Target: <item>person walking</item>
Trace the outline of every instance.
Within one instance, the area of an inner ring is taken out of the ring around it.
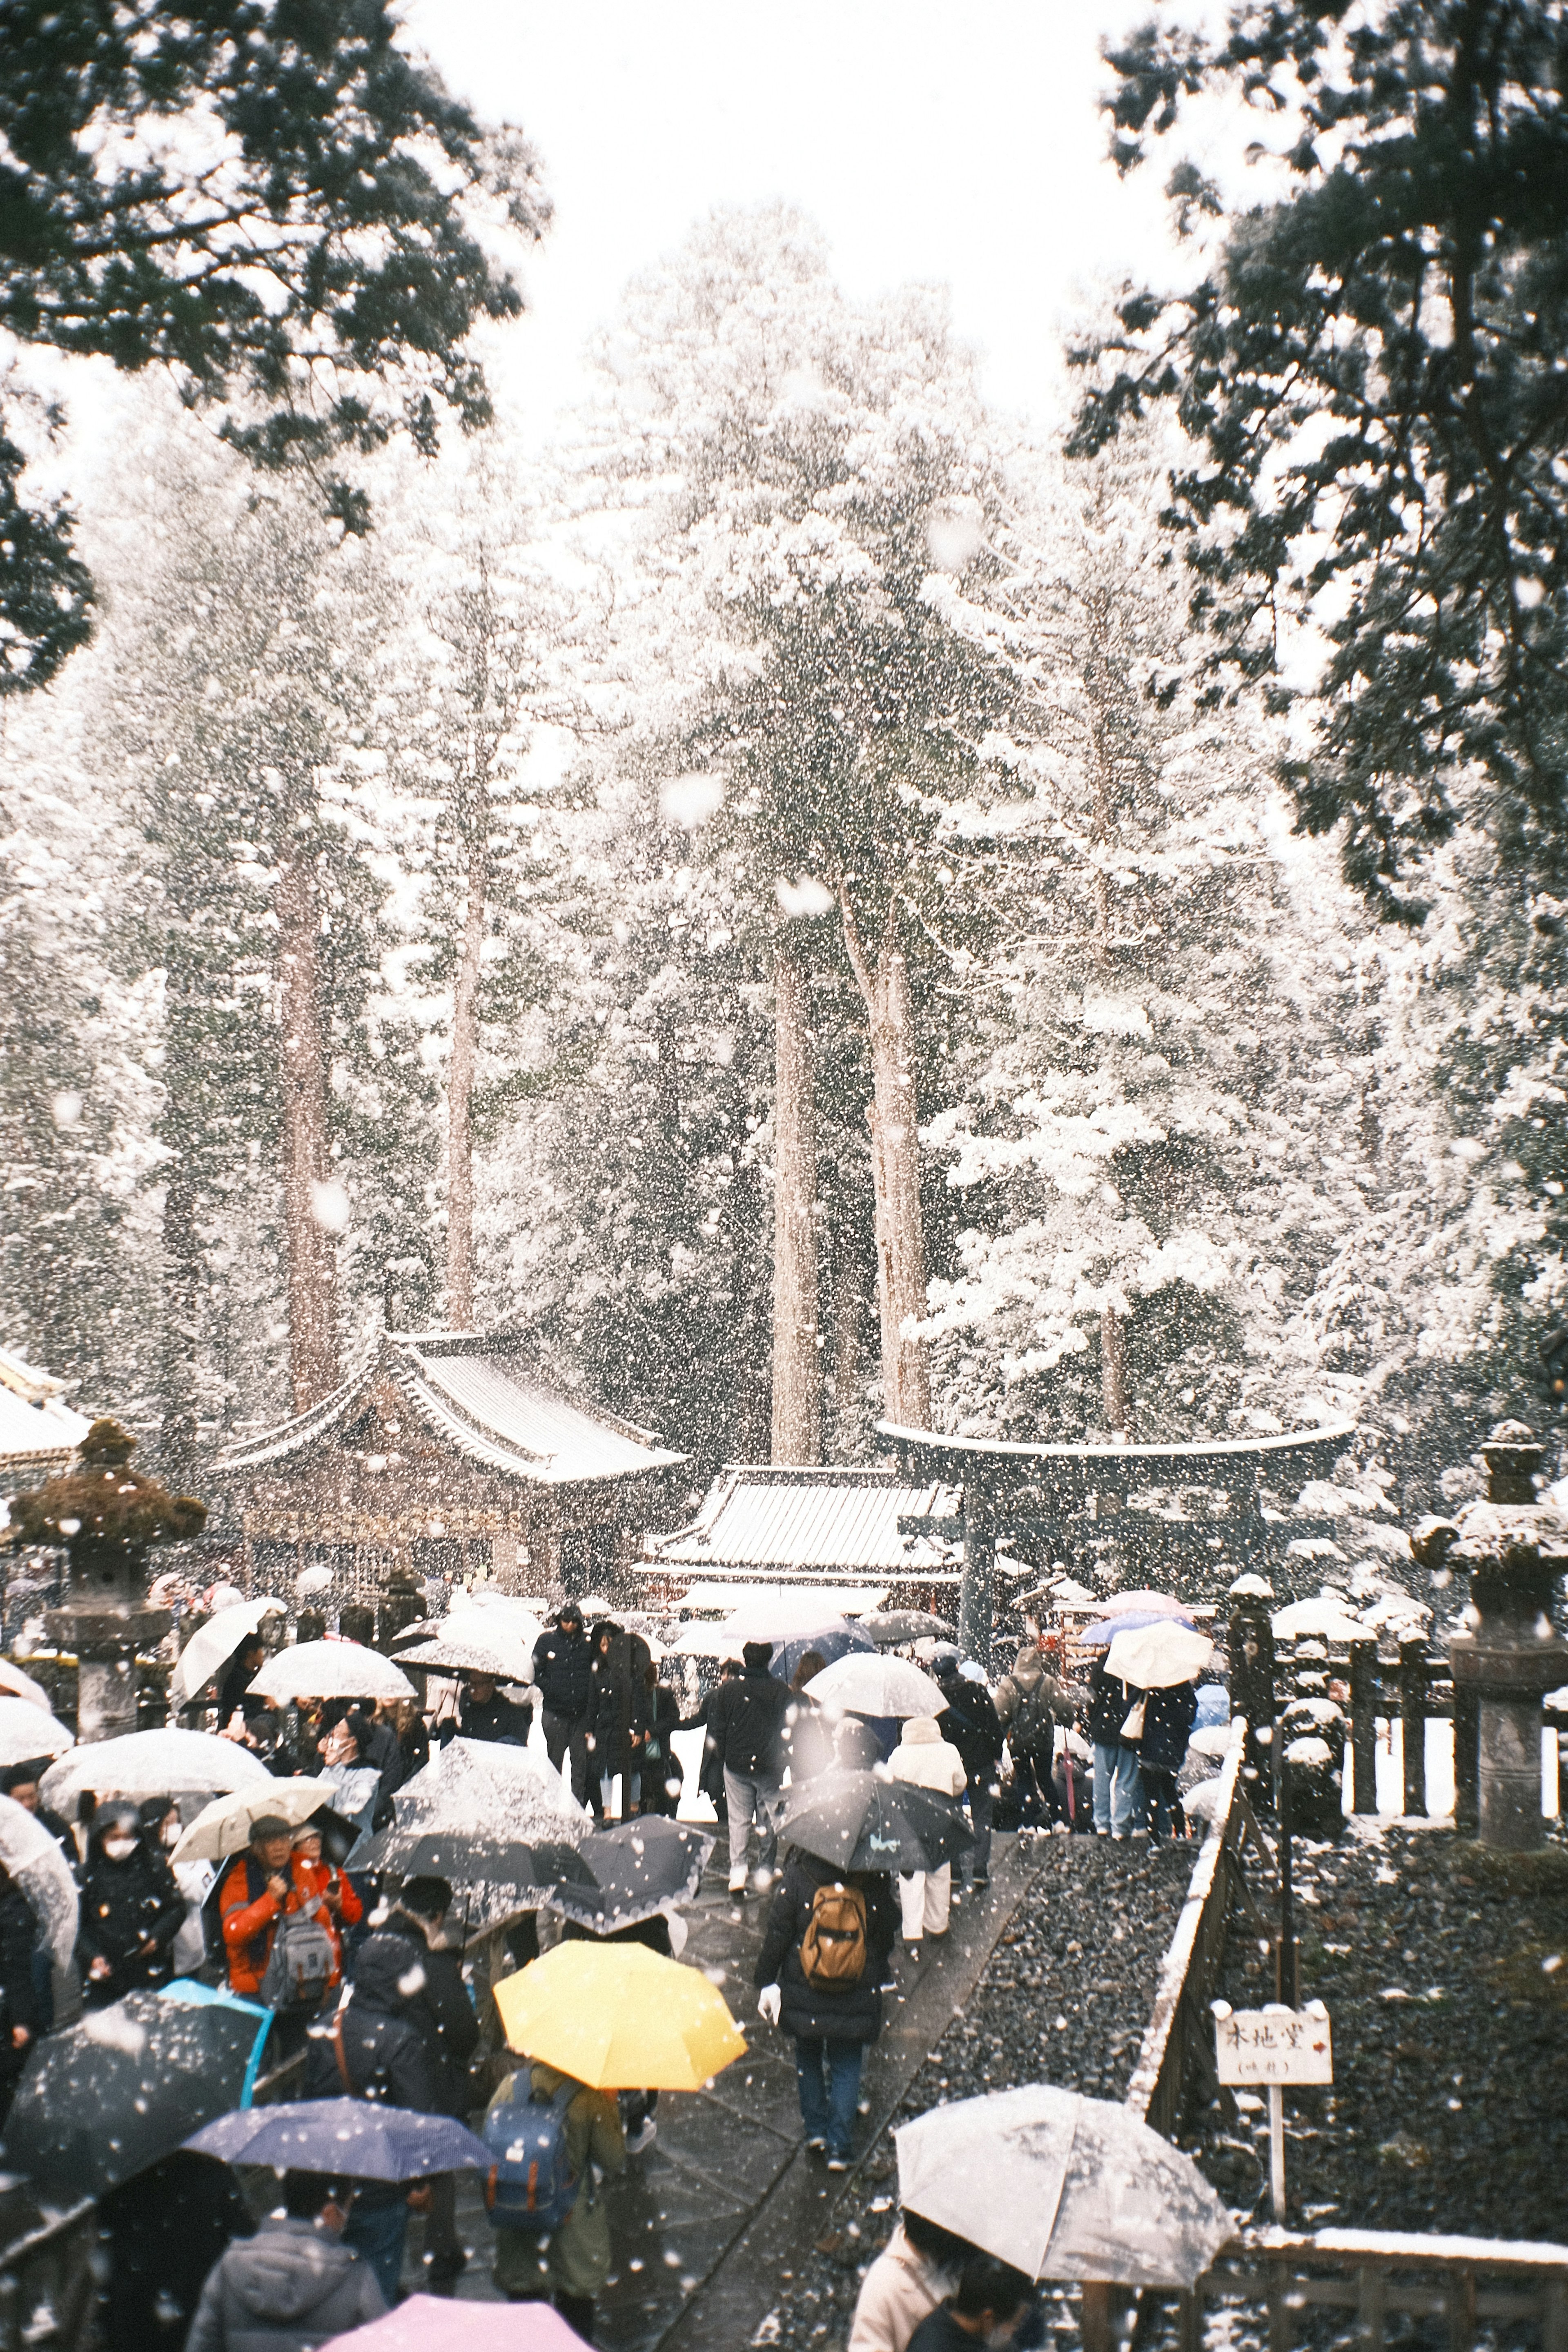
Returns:
[[[674,1819],[678,1813],[684,1777],[682,1763],[671,1746],[671,1736],[680,1724],[680,1706],[676,1692],[659,1678],[658,1668],[650,1659],[643,1676],[646,1692],[647,1730],[642,1766],[641,1811]]]
[[[294,2170],[283,2176],[283,2213],[262,2220],[255,2234],[230,2244],[207,2277],[186,2340],[185,2352],[308,2352],[382,2315],[389,2306],[371,2266],[344,2242],[344,2228],[356,2199],[350,2185],[318,2173]]]
[[[965,1765],[967,1796],[973,1843],[962,1857],[961,1865],[965,1889],[988,1885],[993,1816],[1005,1736],[980,1665],[975,1661],[949,1661],[940,1670],[939,1680],[947,1706],[943,1734],[958,1749]]]
[[[565,2157],[576,2189],[569,2212],[547,2236],[509,2225],[497,2225],[493,2276],[496,2285],[510,2301],[549,2301],[585,2343],[594,2342],[595,2302],[608,2280],[612,2257],[607,2206],[598,2190],[597,2177],[612,2178],[625,2168],[626,2143],[616,2095],[577,2084],[564,2108]],[[554,2067],[537,2063],[507,2077],[491,2098],[485,2121],[532,2099],[548,2106],[574,2080]]]
[[[1058,1818],[1058,1801],[1054,1780],[1056,1729],[1073,1722],[1076,1693],[1048,1670],[1037,1643],[1023,1645],[997,1696],[997,1708],[1014,1765],[1016,1780],[1024,1807],[1048,1826]]]
[[[1011,2343],[1033,2298],[1032,2283],[1026,2273],[978,2249],[964,2261],[955,2290],[920,2324],[910,2339],[909,2352],[976,2352],[977,2346],[994,2352]]]
[[[957,2289],[963,2261],[973,2250],[970,2242],[918,2214],[905,2211],[886,2246],[867,2269],[856,2305],[846,2352],[905,2352],[916,2327]]]
[[[1093,1806],[1095,1832],[1120,1840],[1130,1836],[1140,1815],[1139,1753],[1135,1743],[1123,1738],[1123,1727],[1142,1696],[1129,1685],[1108,1675],[1101,1657],[1092,1669],[1086,1728],[1094,1749]]]
[[[271,1702],[251,1692],[249,1685],[267,1660],[266,1642],[254,1633],[244,1641],[222,1675],[218,1695],[217,1715],[220,1735],[250,1745],[258,1744],[273,1707]]]
[[[321,1830],[308,1821],[294,1833],[289,1872],[302,1909],[313,1913],[326,1928],[334,1948],[336,1962],[329,1982],[329,1992],[336,1991],[342,1984],[345,1932],[360,1926],[364,1916],[363,1900],[349,1876],[324,1860]]]
[[[943,1738],[942,1726],[936,1718],[911,1717],[904,1722],[901,1738],[889,1761],[894,1779],[958,1800],[963,1796],[967,1783],[966,1769],[959,1749]],[[922,1936],[943,1937],[949,1930],[952,1864],[944,1863],[939,1868],[900,1874],[902,1935],[911,1959],[920,1958]]]
[[[1144,1695],[1142,1729],[1135,1744],[1139,1771],[1148,1807],[1151,1839],[1157,1842],[1184,1822],[1177,1791],[1177,1778],[1184,1759],[1198,1708],[1195,1684],[1190,1680],[1172,1686],[1150,1690]]]
[[[460,1958],[445,1942],[444,1927],[452,1902],[452,1887],[446,1880],[432,1874],[405,1881],[389,1915],[384,1932],[404,1937],[408,1947],[408,1976],[421,1975],[423,1981],[410,1998],[405,2015],[425,2043],[436,2069],[438,2104],[433,2110],[460,2121],[467,2116],[468,2064],[480,2039],[479,2026],[463,1980]],[[429,2203],[426,2212],[424,2257],[429,2293],[450,2296],[468,2257],[456,2229],[456,2176],[444,2173],[428,2179]]]
[[[712,1710],[720,1692],[729,1681],[739,1679],[742,1670],[739,1660],[727,1657],[721,1664],[719,1680],[704,1695],[691,1717],[683,1718],[676,1727],[683,1731],[701,1727],[705,1735],[698,1781],[699,1791],[711,1801],[720,1827],[727,1831],[728,1812],[722,1754],[710,1734]]]
[[[540,1635],[531,1656],[534,1679],[541,1695],[542,1727],[551,1765],[559,1772],[569,1759],[571,1792],[581,1805],[588,1802],[588,1768],[587,1738],[593,1658],[579,1607],[570,1600],[562,1605],[553,1626]]]
[[[621,1627],[607,1619],[595,1626],[591,1638],[592,1663],[587,1744],[591,1767],[590,1799],[601,1822],[611,1821],[615,1781],[621,1780],[621,1819],[629,1818],[639,1811],[642,1761],[649,1717],[643,1672],[647,1663],[646,1646],[626,1634]]]
[[[897,1919],[886,1873],[840,1873],[831,1863],[793,1848],[771,1903],[755,1973],[759,2014],[795,2039],[800,2104],[808,2149],[826,2153],[829,2171],[847,2170],[865,2048],[879,2037],[882,2021],[881,1990],[890,1957]]]
[[[758,1885],[763,1891],[771,1884],[776,1853],[778,1817],[781,1810],[784,1729],[793,1700],[788,1685],[769,1672],[773,1644],[763,1642],[743,1644],[742,1675],[721,1683],[712,1698],[707,1738],[722,1762],[729,1839],[729,1892],[743,1897],[748,1885],[748,1850],[751,1824],[755,1819],[759,1838]]]
[[[282,1816],[263,1815],[252,1823],[248,1849],[235,1857],[218,1880],[217,1907],[231,1991],[252,2000],[258,1999],[280,1919],[302,1909],[303,1897],[292,1872],[293,1831]]]
[[[35,1964],[39,1937],[37,1918],[21,1888],[0,1864],[0,2127],[4,2125],[29,2051],[46,2021],[38,1996],[38,1971]]]
[[[139,1805],[128,1800],[113,1800],[99,1807],[94,1817],[80,1895],[78,1953],[87,2007],[101,2008],[132,1990],[158,1986],[171,1978],[173,1947],[185,1918],[185,1900],[161,1850],[148,1841]]]

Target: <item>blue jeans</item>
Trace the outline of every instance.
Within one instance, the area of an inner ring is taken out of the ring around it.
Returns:
[[[824,2140],[829,2157],[849,2158],[865,2047],[861,2042],[805,2038],[796,2041],[795,2046],[800,2102],[806,2138]]]
[[[369,2263],[389,2309],[396,2300],[402,2274],[409,2210],[401,2195],[397,2201],[366,2207],[356,2201],[342,2234],[343,2242]]]
[[[1138,1751],[1120,1743],[1096,1742],[1094,1746],[1094,1814],[1096,1832],[1126,1836],[1134,1825],[1141,1810]]]

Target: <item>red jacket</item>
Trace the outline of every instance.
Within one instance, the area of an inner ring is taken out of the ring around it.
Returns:
[[[261,1894],[251,1900],[252,1873],[263,1878],[260,1865],[247,1853],[236,1857],[223,1884],[218,1901],[232,1990],[251,1999],[259,1992],[279,1916],[285,1912],[311,1911],[332,1939],[339,1963],[331,1980],[335,1985],[341,1979],[341,1941],[338,1926],[321,1897],[332,1874],[324,1864],[312,1866],[291,1855],[289,1865],[290,1891],[280,1903],[263,1882]],[[345,1877],[341,1879],[343,1918],[353,1924],[363,1915],[360,1899]]]
[[[321,1903],[317,1915],[331,1937],[338,1960],[330,1983],[335,1988],[342,1980],[342,1927],[357,1925],[363,1917],[363,1901],[346,1874],[335,1870],[324,1861],[309,1864],[297,1854],[291,1858],[292,1877],[307,1908],[312,1897]],[[340,1907],[335,1916],[325,1897],[335,1883]]]

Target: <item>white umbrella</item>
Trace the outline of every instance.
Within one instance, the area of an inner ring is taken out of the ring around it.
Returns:
[[[416,1696],[415,1687],[396,1667],[378,1653],[358,1643],[325,1640],[297,1644],[279,1653],[263,1665],[249,1685],[255,1695],[284,1703],[310,1698],[365,1697],[379,1701]]]
[[[1172,1686],[1193,1679],[1211,1657],[1214,1644],[1208,1636],[1174,1619],[1163,1618],[1149,1624],[1115,1634],[1106,1654],[1105,1671],[1110,1677],[1148,1690]]]
[[[0,1697],[0,1769],[35,1759],[60,1757],[74,1745],[73,1735],[49,1713],[40,1711],[36,1705],[19,1696]]]
[[[254,1822],[273,1815],[295,1828],[324,1806],[332,1805],[335,1790],[326,1780],[306,1778],[275,1779],[264,1774],[264,1787],[250,1787],[213,1800],[186,1829],[173,1852],[171,1859],[176,1864],[203,1861],[219,1862],[247,1847]]]
[[[170,1694],[175,1703],[193,1700],[209,1681],[216,1676],[268,1616],[284,1613],[283,1602],[269,1597],[221,1609],[194,1633],[182,1653],[170,1678]]]
[[[849,1652],[826,1667],[805,1686],[808,1695],[831,1712],[853,1711],[878,1717],[933,1717],[948,1705],[938,1685],[911,1662],[881,1653]]]
[[[463,1672],[481,1674],[508,1684],[529,1685],[533,1682],[531,1648],[515,1641],[505,1628],[491,1629],[467,1617],[455,1624],[448,1619],[439,1635],[398,1651],[398,1663],[448,1674]]]
[[[0,1657],[0,1692],[24,1699],[47,1712],[52,1712],[51,1699],[46,1689],[9,1659]]]
[[[53,1958],[62,1969],[70,1962],[79,1929],[77,1889],[59,1844],[37,1817],[8,1796],[0,1796],[0,1862],[22,1888]]]
[[[458,1738],[442,1748],[395,1793],[393,1801],[399,1829],[426,1832],[511,1838],[530,1842],[564,1839],[577,1844],[592,1827],[592,1817],[574,1801],[547,1761],[521,1747]]]
[[[1193,2162],[1124,2107],[1041,2084],[934,2108],[895,2132],[901,2204],[1022,2271],[1028,2276],[1189,2290],[1236,2231],[1233,2218]]]
[[[78,1746],[48,1769],[40,1786],[43,1802],[57,1809],[72,1808],[82,1790],[136,1799],[157,1796],[209,1795],[275,1784],[266,1767],[252,1751],[215,1735],[163,1727]]]
[[[1366,1639],[1366,1628],[1343,1598],[1330,1591],[1314,1598],[1290,1603],[1272,1614],[1271,1628],[1278,1638],[1313,1637],[1332,1640]]]

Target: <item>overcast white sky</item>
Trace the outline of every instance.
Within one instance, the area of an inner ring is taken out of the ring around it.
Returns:
[[[1057,406],[1061,332],[1099,287],[1129,274],[1159,278],[1169,267],[1159,168],[1121,184],[1104,159],[1107,128],[1095,101],[1109,80],[1097,43],[1148,15],[1148,0],[414,0],[407,18],[417,39],[483,118],[517,122],[539,149],[556,220],[526,274],[532,313],[494,372],[532,439],[579,388],[579,355],[588,333],[613,311],[626,280],[677,247],[693,220],[715,205],[790,199],[818,222],[848,292],[865,298],[913,278],[949,285],[958,331],[983,352],[985,387],[997,404],[1041,417]]]

